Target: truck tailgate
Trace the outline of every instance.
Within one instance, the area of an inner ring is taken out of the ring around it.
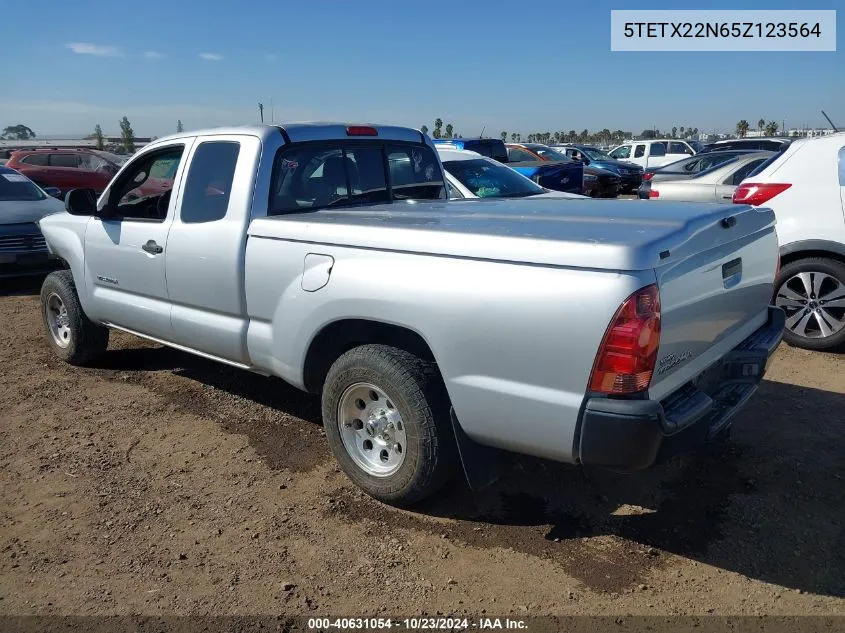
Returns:
[[[683,246],[683,256],[676,257],[667,251],[665,256],[666,262],[655,269],[661,304],[661,335],[657,360],[649,392],[652,399],[659,400],[701,373],[766,322],[778,260],[778,247],[774,215],[769,209],[757,209],[736,205],[708,226],[701,227]]]

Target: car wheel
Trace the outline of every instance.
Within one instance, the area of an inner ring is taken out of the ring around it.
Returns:
[[[322,395],[322,415],[329,446],[344,472],[357,486],[376,499],[395,506],[408,506],[432,494],[450,479],[458,462],[457,449],[451,424],[449,398],[435,366],[405,351],[384,345],[365,345],[353,349],[341,356],[331,367],[326,378]]]
[[[813,350],[826,350],[835,348],[845,343],[845,264],[836,260],[825,258],[808,258],[794,261],[782,267],[775,298],[775,304],[786,312],[786,327],[783,338],[791,345]]]
[[[108,344],[109,333],[108,329],[92,322],[85,314],[80,304],[71,272],[67,269],[50,273],[43,282],[40,296],[42,317],[48,342],[56,355],[70,365],[84,365],[104,353]]]

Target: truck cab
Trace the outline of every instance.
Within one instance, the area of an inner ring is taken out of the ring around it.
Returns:
[[[631,163],[638,165],[644,169],[667,164],[696,154],[695,150],[685,141],[674,139],[655,139],[629,142],[618,146],[609,152],[609,156],[614,159]]]

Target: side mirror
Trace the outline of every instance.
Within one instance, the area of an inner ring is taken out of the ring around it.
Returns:
[[[62,195],[60,189],[56,187],[43,187],[43,191],[50,196],[56,198],[61,199]]]
[[[66,194],[65,201],[65,208],[68,213],[72,215],[83,216],[90,216],[95,215],[97,206],[97,197],[94,189],[72,189]]]

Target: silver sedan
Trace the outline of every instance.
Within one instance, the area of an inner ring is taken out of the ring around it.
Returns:
[[[717,202],[724,203],[730,201],[737,186],[756,169],[773,156],[774,152],[759,151],[742,155],[712,168],[686,178],[656,181],[644,181],[638,191],[639,197],[644,199],[701,202]]]

